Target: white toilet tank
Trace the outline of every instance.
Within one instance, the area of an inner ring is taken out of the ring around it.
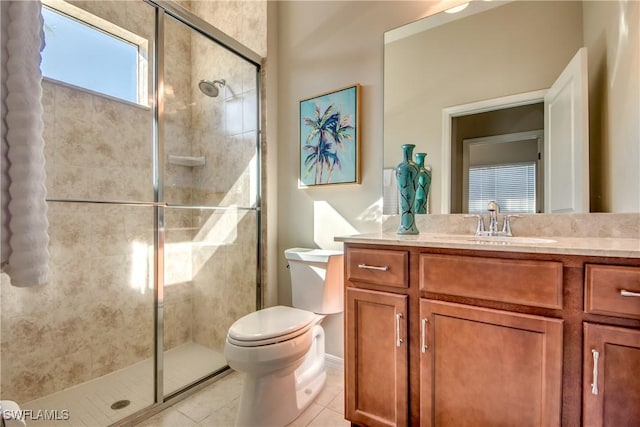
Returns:
[[[315,249],[294,248],[285,250],[285,255],[290,268],[292,292],[292,307],[310,311],[319,314],[330,314],[343,312],[344,291],[343,284],[343,255],[342,251]]]

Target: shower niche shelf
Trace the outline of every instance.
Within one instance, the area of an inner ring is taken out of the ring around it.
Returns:
[[[205,156],[199,156],[197,157],[193,156],[189,156],[169,155],[168,159],[170,164],[189,167],[204,166],[206,163]]]

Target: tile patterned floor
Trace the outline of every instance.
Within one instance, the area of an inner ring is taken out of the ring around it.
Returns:
[[[107,426],[153,404],[154,376],[152,359],[148,359],[124,369],[21,405],[22,409],[37,412],[43,410],[61,412],[67,409],[70,419],[47,420],[41,419],[30,419],[27,424],[31,427],[88,427]],[[197,380],[226,365],[226,361],[221,353],[194,343],[187,343],[167,351],[164,356],[165,376],[164,390],[167,394],[193,381]],[[118,410],[111,409],[111,404],[123,398],[131,402],[129,406]],[[175,427],[180,427],[180,424],[174,424]]]
[[[234,372],[192,396],[170,407],[135,426],[139,427],[233,427],[238,402],[242,387],[242,375]],[[314,402],[295,420],[287,427],[338,427],[351,425],[344,418],[343,371],[329,368],[325,386]]]

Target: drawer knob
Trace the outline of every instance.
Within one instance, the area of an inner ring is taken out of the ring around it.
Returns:
[[[388,271],[390,267],[386,266],[375,266],[364,264],[360,264],[359,263],[358,268],[363,269],[373,270],[382,271]]]
[[[620,293],[621,296],[626,297],[640,297],[640,293],[625,290],[621,290]]]

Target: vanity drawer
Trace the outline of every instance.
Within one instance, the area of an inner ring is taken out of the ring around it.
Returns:
[[[640,267],[587,264],[585,268],[585,312],[590,313],[640,319]]]
[[[363,282],[379,285],[401,288],[408,288],[408,257],[409,255],[407,251],[388,250],[368,249],[354,249],[348,248],[346,256],[347,279],[350,281]]]
[[[520,260],[450,255],[420,254],[420,290],[450,295],[556,309],[562,308],[562,263],[554,261]]]

